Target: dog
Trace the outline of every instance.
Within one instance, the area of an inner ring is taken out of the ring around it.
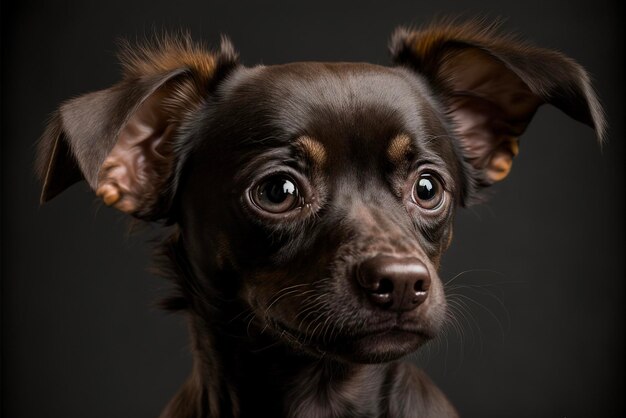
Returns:
[[[176,293],[162,303],[166,309],[184,312],[189,323],[194,361],[191,375],[162,413],[163,418],[222,417],[454,417],[459,414],[445,396],[415,365],[399,360],[434,338],[447,320],[444,290],[438,271],[441,255],[451,243],[454,212],[484,200],[485,189],[509,175],[520,139],[540,105],[550,103],[574,119],[593,127],[600,142],[606,130],[603,112],[585,69],[563,54],[529,45],[483,22],[442,21],[416,30],[397,28],[389,43],[394,65],[389,67],[363,63],[298,62],[280,65],[244,67],[227,37],[214,52],[194,42],[187,36],[169,36],[145,45],[122,48],[123,79],[117,85],[64,102],[52,117],[38,145],[37,168],[43,183],[41,202],[48,201],[78,181],[85,180],[104,203],[143,221],[169,225],[174,232],[162,243],[158,259],[163,273],[176,284]]]

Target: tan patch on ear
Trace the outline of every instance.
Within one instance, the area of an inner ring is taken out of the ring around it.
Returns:
[[[122,198],[119,188],[109,183],[105,183],[100,186],[96,191],[96,196],[100,197],[107,206],[111,206],[118,202]]]
[[[409,136],[405,134],[400,134],[393,138],[390,142],[387,149],[387,156],[390,162],[397,164],[404,160],[411,149],[411,140]]]
[[[500,144],[497,149],[492,152],[488,163],[486,167],[486,173],[490,180],[495,182],[503,180],[509,174],[512,167],[513,159],[519,153],[519,147],[517,138],[512,138]]]
[[[124,69],[125,76],[131,78],[138,78],[161,74],[183,67],[189,68],[203,82],[211,78],[214,74],[216,62],[214,53],[208,50],[204,45],[194,42],[189,34],[182,34],[178,35],[165,35],[151,43],[140,45],[123,44],[119,55]]]
[[[444,19],[423,27],[417,31],[411,32],[407,40],[413,50],[424,62],[434,56],[445,43],[454,40],[462,41],[468,44],[473,44],[508,43],[513,42],[514,38],[498,32],[500,22],[496,21],[490,24],[482,20],[477,19],[460,22],[453,19]]]
[[[314,139],[307,136],[301,136],[297,141],[307,156],[312,162],[312,163],[318,167],[322,167],[325,163],[327,159],[327,155],[326,150],[322,143]]]

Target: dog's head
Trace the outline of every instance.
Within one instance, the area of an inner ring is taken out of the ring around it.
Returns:
[[[73,99],[60,107],[39,144],[39,165],[44,183],[42,200],[47,201],[83,177],[105,203],[143,220],[176,223],[180,230],[179,242],[191,269],[192,284],[183,285],[185,306],[200,313],[206,301],[233,300],[256,315],[258,326],[303,349],[361,362],[387,361],[411,352],[435,334],[445,319],[446,305],[442,283],[437,274],[439,259],[452,238],[452,220],[456,208],[476,201],[483,188],[506,177],[518,152],[518,141],[540,104],[551,103],[572,117],[595,128],[600,138],[605,130],[602,112],[583,68],[558,52],[531,47],[476,24],[452,25],[444,24],[417,31],[397,30],[390,44],[396,67],[354,63],[297,63],[247,68],[239,64],[231,45],[225,40],[218,52],[208,52],[185,38],[164,40],[152,47],[127,50],[124,54],[125,78],[112,88]]]

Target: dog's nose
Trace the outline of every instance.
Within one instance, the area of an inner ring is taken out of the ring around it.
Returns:
[[[423,303],[426,299],[431,280],[427,267],[422,262],[415,258],[398,258],[390,256],[377,256],[366,260],[357,267],[357,280],[373,304],[388,310],[401,311],[410,311]]]

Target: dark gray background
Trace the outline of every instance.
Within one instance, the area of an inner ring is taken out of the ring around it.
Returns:
[[[556,48],[579,60],[590,72],[606,109],[610,126],[608,143],[600,150],[590,129],[569,119],[553,108],[541,108],[525,136],[511,177],[493,189],[491,202],[459,213],[454,244],[445,258],[442,276],[447,280],[469,269],[451,283],[462,287],[450,288],[461,332],[453,329],[413,359],[424,366],[466,417],[605,417],[623,415],[624,205],[623,161],[623,6],[617,1],[524,1],[505,4],[501,1],[365,2],[257,3],[189,1],[113,1],[37,2],[2,3],[2,417],[155,417],[191,369],[184,320],[159,311],[150,305],[168,286],[147,271],[151,255],[146,240],[158,232],[155,227],[129,237],[126,217],[99,204],[84,184],[73,187],[46,206],[38,207],[39,186],[32,173],[34,144],[49,113],[64,99],[114,84],[120,74],[114,54],[118,37],[141,38],[161,29],[186,28],[196,37],[215,45],[221,33],[229,34],[247,65],[280,63],[299,60],[360,61],[387,64],[386,40],[396,25],[428,22],[432,17],[455,14],[507,17],[505,27],[542,46]]]

